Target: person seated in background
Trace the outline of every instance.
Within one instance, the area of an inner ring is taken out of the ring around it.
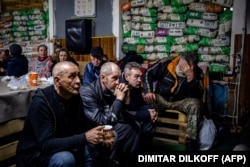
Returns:
[[[130,62],[138,62],[136,63],[141,64],[143,63],[143,59],[142,56],[138,55],[136,52],[131,50],[132,51],[128,51],[125,55],[125,57],[124,57],[117,62],[117,63],[119,66],[121,70],[122,73],[124,70],[125,65]]]
[[[201,69],[197,65],[198,61],[197,52],[187,52],[181,54],[173,59],[165,58],[162,59],[149,68],[143,75],[142,80],[144,88],[144,98],[147,103],[156,105],[157,111],[162,112],[167,109],[172,109],[180,111],[187,114],[187,131],[186,150],[199,150],[198,127],[200,120],[201,101],[203,93],[203,87],[202,83],[203,79],[203,74]],[[153,82],[158,81],[157,85],[154,92]]]
[[[133,166],[133,163],[136,157],[136,152],[138,148],[139,142],[139,128],[135,121],[131,121],[127,120],[124,116],[127,99],[129,89],[127,85],[123,83],[118,83],[121,76],[121,71],[119,67],[116,63],[112,62],[107,62],[102,65],[99,78],[89,84],[81,86],[80,93],[84,107],[84,111],[92,126],[93,127],[100,125],[113,125],[113,129],[117,134],[117,141],[111,152],[109,152],[101,147],[97,148],[101,155],[108,156],[111,161],[111,166],[113,161],[118,161],[120,166]],[[104,164],[100,156],[99,165],[102,166]]]
[[[5,76],[6,74],[7,66],[9,59],[9,49],[3,49],[5,50],[1,50],[0,55],[0,76]]]
[[[38,53],[38,57],[37,58],[32,64],[30,71],[35,72],[37,72],[39,77],[42,78],[46,78],[51,76],[52,69],[54,64],[53,60],[51,56],[48,56],[48,49],[46,45],[44,44],[40,44],[37,49]]]
[[[61,48],[57,53],[57,62],[67,61],[71,61],[72,62],[78,66],[78,64],[73,57],[72,58],[69,52],[66,48]]]
[[[155,126],[154,122],[157,120],[158,114],[154,108],[154,106],[146,103],[143,98],[143,94],[142,81],[141,77],[142,77],[141,65],[135,62],[130,62],[125,65],[124,70],[121,77],[120,82],[128,85],[130,92],[130,101],[126,108],[127,108],[131,118],[132,119],[136,120],[140,125],[141,130],[141,134],[140,151],[146,151],[150,149],[152,145],[155,130]]]
[[[23,55],[22,54],[22,47],[20,45],[16,44],[11,44],[9,48],[10,54],[11,55],[9,60],[8,62],[6,74],[8,76],[12,76],[19,77],[28,73],[28,63],[29,63],[27,58]]]
[[[16,166],[35,166],[39,167],[56,166],[81,167],[79,166],[93,167],[93,159],[88,148],[88,144],[104,144],[108,146],[112,145],[114,142],[114,138],[103,142],[103,126],[95,126],[91,129],[84,114],[81,98],[79,94],[79,90],[81,83],[79,69],[74,63],[68,61],[64,61],[56,64],[53,70],[54,85],[42,89],[38,89],[33,96],[26,118],[23,130],[18,143],[16,153]]]
[[[86,65],[84,70],[82,83],[85,84],[91,83],[92,82],[97,79],[100,73],[101,66],[107,61],[105,60],[103,60],[104,55],[103,50],[101,47],[93,47],[90,52],[90,60],[92,60],[88,63]]]

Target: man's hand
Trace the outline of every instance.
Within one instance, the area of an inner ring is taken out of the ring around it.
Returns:
[[[0,72],[4,72],[5,71],[4,68],[0,68]]]
[[[148,93],[143,96],[144,100],[145,101],[149,104],[153,104],[156,100],[155,94],[153,93]]]
[[[154,109],[148,109],[149,112],[151,117],[151,121],[154,122],[158,119],[158,112]]]
[[[183,61],[180,65],[180,69],[184,74],[187,78],[188,83],[189,82],[193,80],[194,78],[194,76],[193,65],[190,66],[186,61]]]
[[[125,98],[126,94],[129,89],[127,85],[123,83],[121,83],[117,85],[114,92],[114,96],[116,96],[116,99],[119,99],[123,101]]]
[[[91,129],[85,133],[87,142],[91,143],[92,144],[98,144],[102,142],[103,142],[103,130],[104,126],[98,126],[96,127],[92,129]]]

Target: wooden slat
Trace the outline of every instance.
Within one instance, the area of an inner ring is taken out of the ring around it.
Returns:
[[[179,144],[179,141],[171,139],[158,137],[154,137],[154,140],[158,140],[163,142],[172,143]]]
[[[171,139],[159,137],[154,137],[154,140],[158,140],[163,142],[177,144],[181,144],[181,145],[185,144],[186,138],[184,137],[179,137],[178,140]]]
[[[15,156],[16,152],[16,149],[18,141],[13,141],[15,142],[12,142],[8,144],[1,146],[0,147],[0,161],[4,160],[11,157]]]
[[[186,135],[185,131],[183,131],[167,128],[161,127],[157,127],[156,130],[157,133],[166,134],[172,136],[176,136],[178,137],[177,140],[171,139],[170,138],[156,137],[154,138],[156,139],[167,142],[180,144],[184,144],[186,141]]]
[[[24,123],[24,120],[20,119],[14,119],[16,120],[12,120],[5,123],[0,124],[0,137],[2,137],[16,133],[22,131]]]
[[[157,127],[156,130],[156,132],[170,135],[178,136],[182,137],[186,137],[186,133],[183,132],[179,130],[173,129],[162,127]]]
[[[105,55],[107,56],[108,60],[116,61],[116,37],[114,36],[93,36],[95,37],[91,37],[92,43],[92,47],[94,47],[98,46],[102,47]],[[90,57],[89,54],[81,54],[72,52],[71,55],[76,61],[84,61],[88,62],[90,61]],[[55,39],[55,42],[57,42],[61,43],[62,47],[66,48],[66,39],[62,38],[57,38],[59,39]]]
[[[173,115],[170,119],[169,117],[171,116],[170,114],[168,118],[167,116],[159,116],[157,122],[161,123],[156,128],[157,136],[154,137],[155,140],[157,140],[168,143],[183,144],[185,144],[186,140],[186,136],[187,136],[186,132],[187,126],[187,116],[183,113],[180,112],[176,110],[165,110],[166,113],[169,113],[177,116],[177,118],[173,118]],[[171,138],[172,137],[166,138],[168,137],[163,137],[164,133],[167,136],[174,136],[178,138],[176,140]],[[172,127],[171,126],[171,125],[176,125]],[[177,124],[177,128],[176,126]],[[158,135],[159,133],[159,137]]]
[[[187,121],[180,121],[176,119],[163,117],[158,117],[158,120],[156,121],[163,123],[167,123],[172,124],[185,126],[187,124],[185,122]]]
[[[179,111],[175,110],[165,110],[166,113],[171,113],[178,114],[178,121],[185,122],[187,121],[187,116],[183,113]]]

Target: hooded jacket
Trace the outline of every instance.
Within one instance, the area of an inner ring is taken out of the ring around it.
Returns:
[[[24,127],[17,148],[17,166],[35,166],[35,164],[39,164],[39,166],[43,166],[42,164],[46,165],[51,155],[57,152],[62,151],[76,151],[83,147],[86,143],[86,137],[84,133],[89,127],[84,116],[83,108],[82,103],[80,96],[74,96],[67,100],[61,98],[57,93],[53,85],[43,89],[38,89],[34,95],[26,118]]]
[[[19,54],[17,55],[13,54],[11,58],[10,58],[8,62],[6,75],[11,76],[19,77],[28,73],[28,59],[23,55],[19,55]]]
[[[163,58],[163,59],[152,66],[143,74],[142,79],[144,90],[145,93],[154,92],[154,88],[155,89],[155,93],[159,94],[164,97],[167,101],[175,101],[182,100],[188,97],[193,98],[201,98],[203,93],[203,88],[201,83],[203,79],[203,77],[202,70],[198,67],[196,67],[195,76],[195,77],[191,82],[187,82],[187,81],[186,77],[179,77],[175,75],[172,75],[176,72],[174,71],[170,71],[170,69],[176,69],[174,68],[169,68],[169,64],[175,59]],[[154,87],[154,82],[158,82],[157,83],[156,87]],[[173,66],[173,64],[170,65]]]

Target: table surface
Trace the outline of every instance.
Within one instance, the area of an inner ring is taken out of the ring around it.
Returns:
[[[0,77],[0,123],[6,122],[14,119],[23,118],[25,117],[28,111],[28,108],[31,101],[31,99],[33,95],[38,88],[43,88],[49,86],[48,84],[44,85],[40,85],[36,87],[22,90],[12,90],[8,87],[7,86],[8,82],[6,81],[1,81],[2,77]]]

